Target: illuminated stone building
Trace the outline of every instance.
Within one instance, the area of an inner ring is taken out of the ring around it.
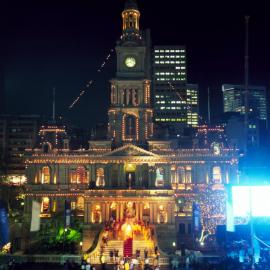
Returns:
[[[123,22],[123,30],[121,38],[116,47],[117,57],[117,69],[116,78],[111,81],[111,104],[109,111],[108,140],[90,141],[88,149],[71,150],[68,145],[47,147],[45,152],[44,147],[30,150],[26,160],[28,181],[25,205],[25,227],[29,226],[33,199],[41,202],[41,211],[42,223],[48,222],[57,213],[64,213],[65,201],[70,201],[73,215],[80,219],[83,224],[83,251],[90,256],[91,261],[99,263],[99,255],[103,252],[108,256],[110,250],[119,250],[119,255],[129,256],[139,249],[142,256],[143,250],[148,249],[150,258],[154,253],[154,247],[158,246],[161,253],[160,263],[166,263],[166,252],[170,252],[178,241],[179,227],[186,234],[191,233],[192,223],[192,202],[196,200],[196,192],[211,184],[221,186],[232,179],[236,179],[237,169],[237,153],[230,149],[173,149],[171,141],[157,141],[152,138],[153,133],[152,122],[152,110],[150,104],[150,83],[147,70],[147,57],[144,36],[139,27],[140,13],[135,1],[128,1],[122,14]],[[103,240],[104,236],[108,240],[105,246]]]

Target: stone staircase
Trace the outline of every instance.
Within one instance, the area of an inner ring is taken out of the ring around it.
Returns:
[[[110,251],[117,250],[120,252],[118,254],[121,258],[123,255],[123,241],[121,240],[109,240],[107,245],[104,250],[104,256],[105,254],[106,258],[109,258],[110,256]]]
[[[150,240],[134,240],[133,243],[133,253],[135,254],[137,249],[140,250],[140,256],[143,257],[144,255],[144,251],[147,247],[148,253],[148,255],[151,256],[154,254],[154,241]]]
[[[106,262],[109,264],[114,263],[110,256],[110,251],[118,250],[118,256],[123,258],[124,254],[124,240],[109,239],[106,245],[102,244],[102,231],[99,235],[98,243],[94,249],[88,255],[92,264],[100,264],[101,247],[103,246],[103,253],[106,258]],[[164,238],[161,246],[168,246],[172,241],[171,237],[168,237],[168,231],[165,235],[165,230],[159,230],[159,237],[155,234],[154,239],[148,240],[131,240],[132,246],[129,252],[132,252],[132,256],[136,254],[136,250],[140,250],[140,257],[144,259],[144,250],[147,249],[149,258],[150,264],[152,264],[155,256],[154,248],[158,245],[160,247],[157,243],[158,239],[160,242],[160,238]],[[169,265],[169,259],[166,253],[162,252],[162,249],[160,249],[160,253],[159,264],[162,265]]]

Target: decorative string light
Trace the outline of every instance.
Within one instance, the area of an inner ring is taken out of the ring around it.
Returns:
[[[77,104],[80,99],[90,87],[94,82],[94,80],[91,80],[87,82],[85,86],[80,92],[79,94],[74,100],[68,108],[70,111],[75,105],[76,104]],[[104,67],[108,62],[111,57],[112,53],[114,50],[115,49],[111,49],[109,54],[107,55],[105,59],[96,71],[100,73],[100,71],[101,73]]]
[[[178,97],[181,101],[184,101],[180,94],[171,83],[172,82],[168,82],[169,86],[174,90]],[[191,106],[189,104],[187,107],[188,110],[191,110]]]

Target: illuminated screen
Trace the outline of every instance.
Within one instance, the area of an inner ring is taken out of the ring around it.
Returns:
[[[232,186],[232,195],[233,213],[235,217],[247,217],[251,214],[255,217],[270,217],[270,186]]]

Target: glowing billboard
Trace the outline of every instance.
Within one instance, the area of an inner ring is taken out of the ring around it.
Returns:
[[[248,217],[251,215],[254,217],[270,217],[270,186],[232,186],[232,197],[233,217]]]

